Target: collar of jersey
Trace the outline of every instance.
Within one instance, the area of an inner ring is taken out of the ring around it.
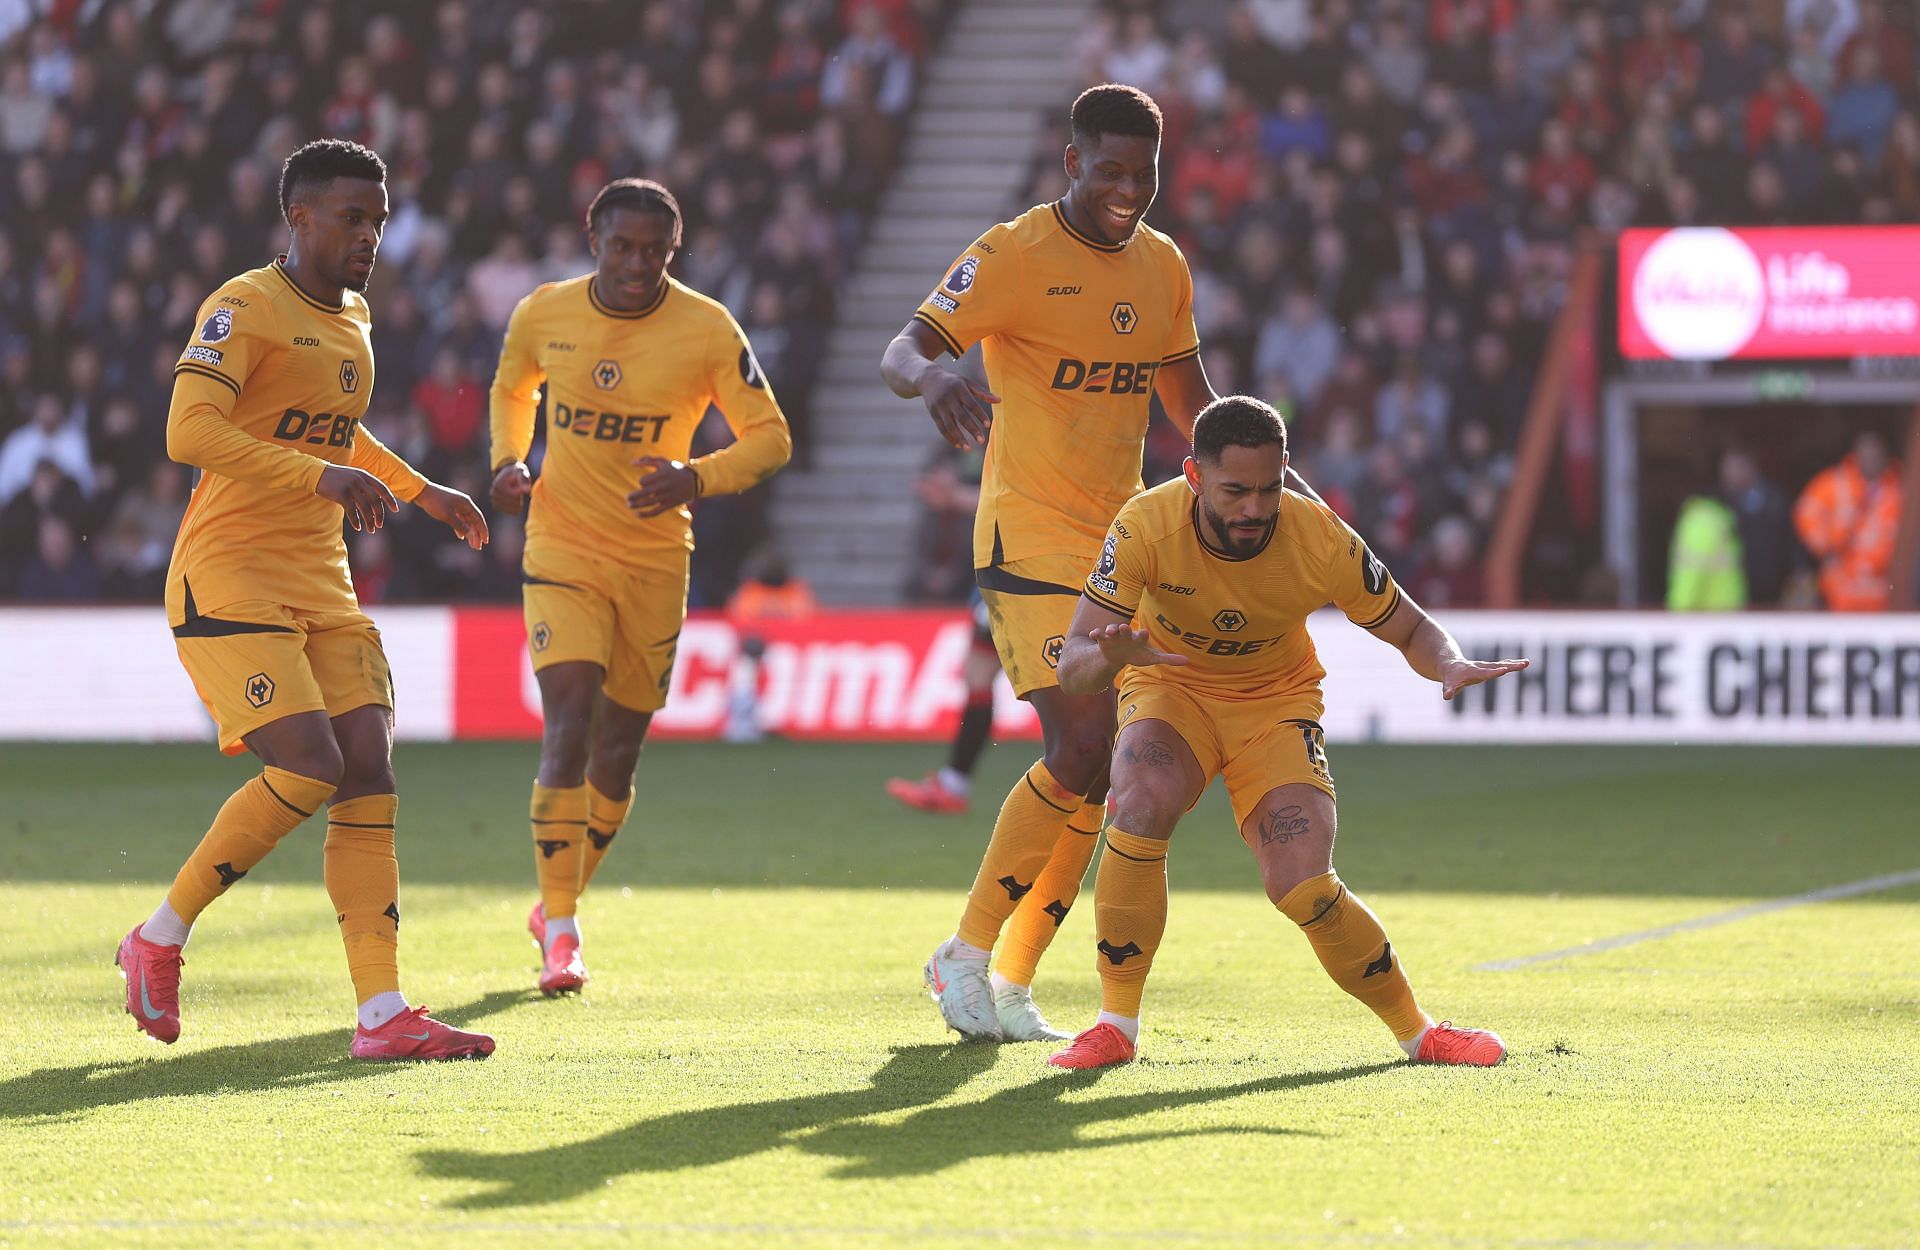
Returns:
[[[316,309],[335,314],[344,312],[344,304],[329,304],[319,300],[303,289],[285,270],[282,263],[284,256],[275,259],[271,267],[299,298]]]
[[[1216,547],[1209,540],[1201,520],[1200,501],[1196,498],[1190,507],[1190,523],[1203,550],[1209,555],[1228,562],[1242,562],[1256,558],[1267,549],[1278,529],[1279,516],[1276,514],[1258,548],[1245,555],[1232,555]]]
[[[1105,253],[1117,253],[1125,250],[1129,243],[1108,243],[1095,238],[1077,229],[1071,222],[1064,209],[1064,199],[1051,203],[1051,208],[1062,230],[1075,240],[1092,249]]]
[[[671,281],[663,277],[660,292],[652,302],[644,308],[632,311],[624,311],[611,308],[600,301],[594,288],[593,279],[590,275],[587,285],[587,292],[592,307],[603,315],[620,319],[636,319],[646,317],[658,309],[664,301],[671,286]]]

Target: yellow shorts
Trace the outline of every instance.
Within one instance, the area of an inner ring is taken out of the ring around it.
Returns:
[[[368,704],[393,708],[394,698],[388,661],[373,622],[360,610],[311,611],[263,601],[243,601],[222,606],[206,616],[195,612],[173,630],[179,657],[216,724],[220,749],[227,754],[241,753],[245,736],[274,721],[298,713],[324,710],[331,718]]]
[[[1138,670],[1128,670],[1122,681],[1117,715],[1122,732],[1133,721],[1154,719],[1166,722],[1188,744],[1209,783],[1216,774],[1225,779],[1237,826],[1242,826],[1268,792],[1282,785],[1305,783],[1337,798],[1324,751],[1324,734],[1318,720],[1324,709],[1316,690],[1279,700],[1268,699],[1237,701],[1214,698],[1173,681],[1147,678]]]
[[[688,552],[662,552],[657,565],[633,568],[570,549],[544,545],[525,551],[523,600],[530,658],[535,671],[564,662],[588,661],[604,668],[602,690],[608,699],[634,711],[653,712],[664,706],[681,628],[685,619],[688,588]]]
[[[1024,698],[1034,689],[1057,686],[1056,668],[1088,573],[1092,570],[1097,557],[1083,558],[1068,556],[1039,557],[976,569],[975,576],[1002,666],[1017,696]]]

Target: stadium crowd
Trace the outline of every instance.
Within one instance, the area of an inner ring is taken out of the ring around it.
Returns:
[[[808,398],[837,291],[883,183],[926,49],[943,15],[933,0],[590,0],[542,7],[497,0],[353,0],[312,7],[267,0],[0,5],[0,598],[28,600],[156,599],[191,484],[163,452],[171,373],[201,300],[230,275],[266,262],[285,242],[275,189],[280,160],[303,141],[328,134],[367,143],[386,157],[393,208],[370,293],[378,376],[368,420],[385,441],[434,478],[484,499],[487,485],[487,395],[507,315],[534,285],[591,269],[581,225],[587,200],[614,176],[653,176],[677,191],[688,222],[677,276],[727,303],[746,329],[805,450]],[[484,554],[445,541],[432,522],[406,509],[384,532],[352,536],[355,583],[363,599],[519,597],[519,522],[502,517]],[[765,490],[699,505],[694,602],[723,603],[764,528]]]
[[[1920,220],[1920,132],[1911,10],[1879,0],[1664,0],[1242,0],[1109,0],[1075,52],[1079,84],[1122,80],[1152,92],[1165,113],[1160,195],[1150,220],[1181,243],[1193,271],[1203,356],[1216,391],[1255,392],[1289,415],[1296,462],[1311,483],[1377,547],[1418,600],[1436,607],[1484,600],[1484,551],[1507,485],[1534,378],[1582,234],[1603,238],[1628,225],[1846,223]],[[1553,600],[1610,599],[1612,587],[1588,582],[1550,502],[1542,583]],[[1010,212],[1064,192],[1059,155],[1068,135],[1056,124],[1037,147],[1028,188]],[[1176,430],[1156,420],[1148,447],[1148,484],[1176,473],[1185,448]],[[945,470],[922,493],[962,508],[969,493],[940,489]]]

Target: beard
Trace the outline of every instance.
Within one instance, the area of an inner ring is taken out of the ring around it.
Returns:
[[[1271,518],[1257,531],[1250,534],[1234,529],[1226,520],[1213,510],[1204,497],[1199,500],[1202,516],[1219,550],[1233,557],[1245,557],[1257,553],[1269,539],[1277,522],[1277,516]]]

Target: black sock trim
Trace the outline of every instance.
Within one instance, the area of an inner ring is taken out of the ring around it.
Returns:
[[[576,825],[585,826],[590,822],[583,820],[567,820],[530,818],[532,825]]]
[[[1163,862],[1166,858],[1165,853],[1157,857],[1140,857],[1131,855],[1118,849],[1109,841],[1106,846],[1107,852],[1138,863],[1154,863]]]
[[[272,796],[287,808],[304,819],[310,817],[314,812],[301,810],[276,792],[269,782],[262,773],[259,779]]]
[[[348,822],[330,818],[328,824],[341,827],[358,829],[393,830],[396,825],[389,823],[370,823]]]
[[[1097,826],[1092,829],[1079,829],[1069,825],[1068,832],[1084,836],[1098,836],[1102,831],[1103,826]]]
[[[1343,882],[1334,898],[1311,919],[1299,926],[1304,929],[1320,921],[1343,900],[1347,891]]]
[[[1032,781],[1030,775],[1023,775],[1023,779],[1041,801],[1054,810],[1070,815],[1078,810],[1078,808],[1064,808],[1054,803],[1045,796]]]

